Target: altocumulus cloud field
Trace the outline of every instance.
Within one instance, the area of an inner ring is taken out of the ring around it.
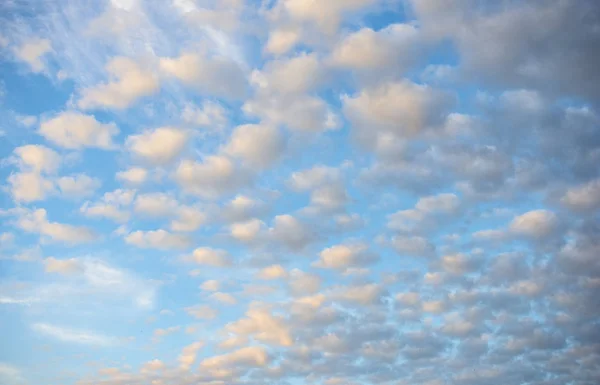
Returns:
[[[7,385],[451,385],[597,385],[600,371],[600,3],[589,0],[0,0],[0,384]]]

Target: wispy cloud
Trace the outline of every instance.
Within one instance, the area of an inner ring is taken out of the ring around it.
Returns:
[[[57,340],[64,342],[105,347],[117,345],[120,341],[116,338],[107,336],[90,331],[62,327],[44,323],[36,323],[31,326],[32,330],[38,333]]]

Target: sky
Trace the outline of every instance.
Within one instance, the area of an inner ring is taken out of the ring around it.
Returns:
[[[600,370],[600,4],[593,0],[2,0],[0,4],[0,385],[450,385],[596,385]]]

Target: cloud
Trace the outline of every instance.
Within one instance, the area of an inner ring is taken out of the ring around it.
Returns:
[[[114,148],[113,137],[119,134],[119,128],[113,123],[101,123],[93,116],[74,111],[65,111],[60,113],[52,118],[43,120],[40,125],[39,133],[45,138],[56,145],[69,149],[80,149],[88,147],[94,147],[108,150]]]
[[[91,331],[74,329],[43,323],[36,323],[30,326],[35,332],[60,341],[62,342],[89,345],[101,347],[110,347],[118,344],[118,339],[111,337],[95,333]]]
[[[25,145],[14,149],[14,153],[17,159],[16,160],[17,165],[24,170],[31,171],[37,173],[43,173],[52,174],[57,171],[61,163],[61,159],[60,155],[51,149],[42,145]]]
[[[280,317],[274,316],[264,309],[256,308],[247,310],[246,317],[226,325],[226,330],[237,335],[242,337],[251,336],[258,341],[268,344],[283,346],[290,346],[294,343],[288,327],[285,324],[284,320]]]
[[[265,280],[270,280],[277,279],[286,278],[288,275],[287,271],[280,265],[273,265],[263,268],[258,274],[258,278]]]
[[[126,170],[118,172],[116,175],[116,179],[120,180],[128,184],[135,185],[144,183],[147,179],[149,174],[147,170],[143,168],[139,167],[131,167]]]
[[[218,373],[224,370],[230,370],[239,371],[244,368],[261,367],[266,365],[270,359],[265,349],[258,346],[254,346],[250,347],[245,347],[227,354],[210,357],[203,360],[200,364],[200,369],[209,372]]]
[[[176,78],[183,83],[211,96],[222,97],[230,99],[241,99],[246,93],[246,89],[247,85],[244,73],[237,63],[221,56],[207,56],[194,53],[184,53],[176,58],[160,58],[160,67],[163,72]]]
[[[124,57],[115,57],[108,62],[106,69],[110,76],[110,81],[91,87],[80,90],[80,97],[77,103],[79,108],[86,110],[102,108],[122,110],[131,106],[139,99],[156,93],[159,89],[159,84],[157,76],[147,69],[143,68],[132,59]]]
[[[576,211],[592,211],[598,209],[600,206],[600,179],[596,179],[579,186],[575,186],[569,189],[561,199],[561,203],[562,203],[569,208]]]
[[[187,248],[191,245],[191,241],[188,236],[180,234],[174,234],[162,229],[143,231],[140,230],[132,232],[124,237],[125,242],[140,248],[147,248],[164,250],[181,249]]]
[[[403,73],[418,61],[422,49],[420,32],[415,26],[408,24],[392,24],[380,30],[376,31],[370,28],[364,28],[351,33],[338,43],[333,49],[330,60],[333,65],[346,69],[357,71],[377,71],[376,76],[380,79],[384,72],[393,72],[396,76]]]
[[[178,358],[179,363],[181,369],[187,370],[191,367],[196,360],[197,355],[199,350],[205,345],[201,342],[195,342],[183,348],[181,353]]]
[[[59,260],[53,257],[49,257],[44,259],[44,268],[45,272],[62,274],[65,275],[77,274],[83,272],[83,267],[80,260],[73,258],[65,260]]]
[[[235,192],[240,188],[250,183],[252,177],[249,173],[235,165],[230,159],[224,156],[208,156],[201,162],[185,160],[180,163],[175,172],[174,177],[179,184],[186,192],[206,198],[216,198],[226,194]]]
[[[129,136],[126,141],[126,146],[133,156],[152,165],[166,165],[175,161],[178,156],[180,156],[188,140],[188,136],[185,131],[171,127],[162,127],[150,130],[147,130],[140,134]]]
[[[294,251],[301,251],[316,239],[316,234],[312,231],[304,224],[294,217],[286,214],[287,215],[279,215],[274,218],[273,226],[269,230],[273,240],[282,244]]]
[[[198,264],[216,267],[225,267],[230,266],[232,262],[227,252],[223,250],[207,248],[208,247],[202,247],[194,250],[192,254],[188,259],[191,262]]]
[[[264,168],[273,165],[282,155],[285,148],[284,138],[276,127],[270,126],[256,125],[248,124],[236,127],[231,135],[228,143],[224,146],[223,151],[227,154],[239,158],[249,166],[255,168]]]
[[[411,137],[425,130],[440,126],[443,122],[453,103],[453,98],[443,91],[437,90],[428,85],[418,84],[405,80],[401,80],[363,89],[356,96],[344,96],[342,100],[344,113],[347,118],[351,121],[358,135],[374,130],[390,133],[398,137]]]
[[[556,214],[548,210],[534,210],[515,217],[510,224],[509,229],[513,234],[535,239],[544,238],[555,234],[559,230],[560,224],[559,219]]]
[[[46,65],[44,59],[45,56],[53,51],[51,41],[47,39],[39,38],[31,38],[18,47],[16,47],[14,53],[16,58],[21,61],[26,62],[32,72],[38,73],[46,71]]]
[[[121,223],[129,221],[130,215],[128,207],[131,204],[135,196],[136,190],[118,189],[111,192],[106,192],[98,202],[93,203],[88,201],[81,206],[80,211],[85,215],[90,217],[105,218]]]
[[[337,245],[324,249],[320,254],[320,259],[314,263],[314,266],[322,268],[339,269],[347,269],[353,267],[367,266],[374,263],[378,260],[378,256],[369,250],[367,245],[363,243],[355,243],[353,244],[343,244]]]
[[[96,190],[100,188],[101,184],[100,179],[91,177],[83,173],[62,177],[57,180],[58,187],[63,195],[68,197],[81,198],[88,197],[94,194]]]
[[[68,245],[73,245],[91,242],[97,239],[97,235],[91,230],[85,227],[81,227],[55,222],[50,222],[47,218],[47,213],[45,209],[38,209],[34,210],[27,210],[17,217],[16,226],[24,231],[41,235],[54,242],[61,242]]]

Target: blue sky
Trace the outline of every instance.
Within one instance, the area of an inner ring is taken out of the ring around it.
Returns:
[[[441,0],[274,0],[270,1],[212,0],[9,0],[0,4],[0,341],[0,385],[357,384],[414,385],[596,384],[600,362],[597,290],[600,286],[600,117],[599,6],[592,0],[521,1]]]

